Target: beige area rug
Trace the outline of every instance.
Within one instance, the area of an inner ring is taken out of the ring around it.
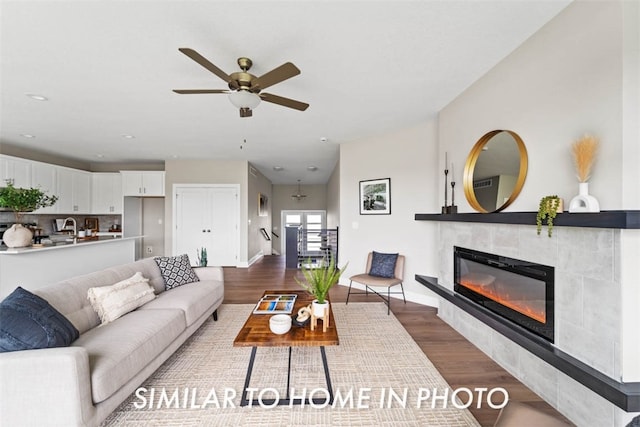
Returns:
[[[341,345],[325,347],[334,391],[342,397],[332,405],[259,407],[239,406],[251,349],[232,347],[233,340],[254,306],[225,304],[219,308],[219,321],[209,320],[161,367],[141,386],[147,390],[143,393],[140,389],[126,401],[105,421],[104,426],[391,426],[479,426],[468,410],[456,408],[449,399],[430,399],[426,393],[452,396],[451,389],[393,314],[389,315],[383,303],[336,303],[333,307]],[[262,392],[262,398],[274,397],[273,388],[284,398],[286,391],[288,348],[258,348],[250,386],[257,389],[255,397]],[[326,384],[320,350],[316,347],[294,347],[292,353],[291,386],[298,394],[325,399]],[[236,396],[225,402],[225,393]]]

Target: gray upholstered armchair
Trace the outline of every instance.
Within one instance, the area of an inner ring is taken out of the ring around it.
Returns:
[[[389,254],[379,253],[374,251],[368,254],[366,269],[364,274],[358,274],[350,277],[349,289],[346,303],[347,305],[351,294],[367,294],[368,296],[369,291],[379,296],[387,305],[389,315],[390,309],[390,294],[401,294],[406,305],[406,301],[403,286],[405,256],[398,254]],[[365,292],[356,292],[352,290],[352,286],[353,282],[359,283],[365,286]],[[391,288],[399,285],[401,290],[392,292]],[[386,296],[380,292],[380,288],[386,288]]]

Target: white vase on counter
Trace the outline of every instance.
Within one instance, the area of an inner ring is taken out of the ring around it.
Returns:
[[[33,233],[29,228],[25,227],[21,224],[13,224],[10,228],[5,231],[2,237],[2,239],[6,246],[10,248],[26,247],[32,244]]]

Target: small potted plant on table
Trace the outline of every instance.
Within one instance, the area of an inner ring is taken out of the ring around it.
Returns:
[[[295,280],[305,290],[316,298],[312,303],[312,310],[315,317],[323,319],[325,311],[329,306],[327,299],[328,292],[338,281],[340,277],[346,268],[347,264],[341,269],[336,266],[334,258],[332,256],[327,264],[324,259],[317,268],[313,266],[311,260],[307,261],[308,268],[303,268],[302,272],[306,281],[301,281],[296,276]]]

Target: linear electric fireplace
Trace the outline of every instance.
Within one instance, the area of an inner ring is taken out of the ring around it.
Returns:
[[[554,339],[554,267],[547,266],[455,246],[454,251],[454,291],[483,306],[503,318],[508,319],[507,323],[512,322],[553,343]]]

